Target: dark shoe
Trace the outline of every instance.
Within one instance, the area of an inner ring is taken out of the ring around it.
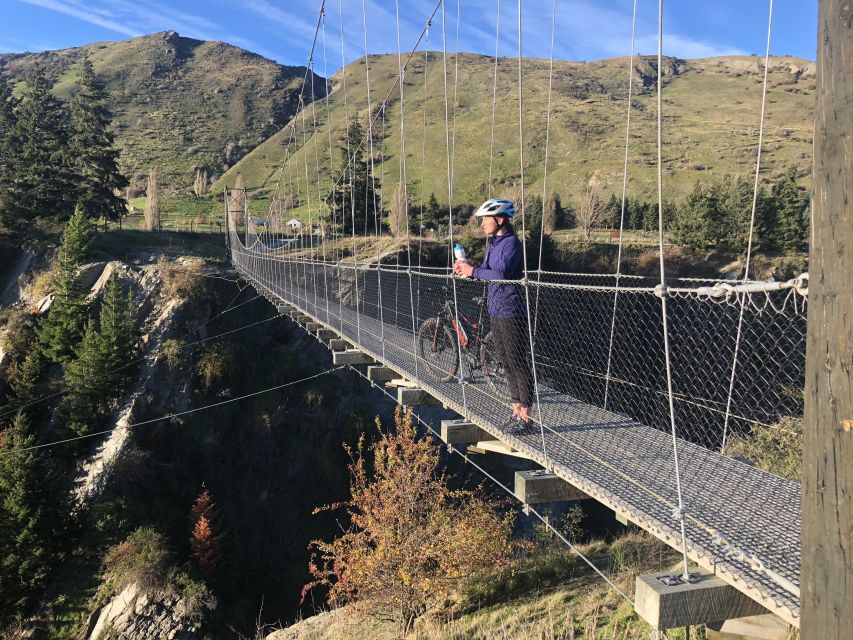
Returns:
[[[506,433],[516,433],[519,427],[520,420],[517,416],[513,415],[501,424],[499,428]]]

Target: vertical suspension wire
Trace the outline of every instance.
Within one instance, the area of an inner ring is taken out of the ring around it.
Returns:
[[[766,103],[773,11],[773,0],[769,0],[769,6],[761,106],[758,148],[757,148],[753,195],[748,236],[748,243],[745,261],[743,282],[748,283],[758,195],[766,112]],[[742,332],[744,315],[747,304],[747,298],[745,296],[741,301],[728,391],[721,447],[720,454],[725,454],[728,437],[732,403]]]
[[[417,333],[413,287],[413,278],[411,264],[411,232],[409,215],[405,131],[404,73],[402,58],[400,31],[399,0],[395,0],[395,9],[398,67],[399,81],[400,115],[400,178],[403,196],[403,205],[405,213],[407,262],[406,269],[409,281],[409,298],[412,321],[412,344],[415,363],[415,381],[418,382],[417,343]],[[395,282],[399,283],[399,272],[395,277]],[[427,31],[430,26],[427,22]]]
[[[557,5],[556,0],[552,0],[552,21],[549,68],[548,94],[546,116],[546,129],[544,163],[542,210],[540,220],[540,230],[536,288],[533,323],[533,330],[534,344],[537,333],[539,305],[540,298],[542,294],[541,283],[544,240],[544,232],[545,208],[548,196],[547,188],[550,134],[552,101],[554,54],[555,37],[557,17]]]
[[[447,167],[448,192],[449,230],[448,259],[451,265],[450,276],[454,307],[454,320],[457,327],[461,326],[459,320],[457,287],[456,278],[452,271],[453,241],[453,159],[451,148],[449,113],[449,97],[447,79],[447,51],[446,18],[446,0],[442,0],[442,33],[445,119],[445,132]],[[458,381],[462,389],[463,409],[467,419],[469,415],[467,401],[466,386],[464,382],[464,362],[462,352],[461,338],[457,335]]]
[[[308,212],[308,236],[309,254],[310,258],[303,257],[303,261],[305,265],[306,278],[305,287],[305,300],[306,310],[308,310],[309,296],[310,297],[308,271],[310,267],[311,275],[312,287],[314,294],[314,306],[316,310],[316,276],[315,265],[313,264],[314,256],[311,191],[308,163],[307,136],[305,117],[305,106],[303,102],[301,106],[302,137],[303,137],[302,153],[305,177],[305,188]]]
[[[629,82],[628,87],[626,130],[624,150],[623,177],[620,218],[620,227],[616,267],[614,296],[605,379],[605,387],[603,407],[606,411],[608,406],[611,375],[612,369],[612,358],[615,335],[616,318],[620,288],[622,251],[623,247],[624,226],[627,198],[629,147],[633,93],[633,72],[635,49],[637,10],[637,0],[634,0],[633,4],[631,46],[629,58],[628,75]]]
[[[332,124],[329,101],[330,86],[329,79],[327,57],[326,28],[326,15],[323,11],[321,24],[322,32],[322,46],[324,71],[325,93],[324,101],[325,105],[329,160],[329,167],[330,175],[333,171],[334,162],[333,153],[332,130]],[[330,228],[331,238],[331,243],[333,252],[335,273],[337,272],[337,264],[339,260],[337,242],[335,237],[337,224],[336,209],[333,202],[329,207],[331,215],[331,224]],[[331,305],[331,294],[327,288],[327,320],[328,324],[332,324],[330,303]],[[336,284],[339,286],[339,279]]]
[[[519,155],[520,177],[520,199],[522,227],[521,240],[522,240],[523,278],[522,284],[524,289],[527,315],[527,324],[533,382],[536,399],[537,417],[539,422],[543,456],[545,460],[545,467],[549,468],[550,464],[545,437],[545,427],[542,414],[540,391],[536,366],[535,349],[532,329],[528,272],[526,245],[526,227],[525,220],[526,216],[524,192],[524,129],[523,70],[522,7],[522,0],[518,0],[517,4],[518,12],[518,104],[519,126]]]
[[[501,11],[501,0],[497,0],[496,26],[495,35],[495,49],[493,79],[493,97],[492,102],[491,125],[489,156],[488,198],[491,199],[493,187],[493,165],[495,134],[496,104],[499,46]]]
[[[367,131],[368,143],[368,152],[370,160],[370,165],[375,231],[377,235],[377,290],[380,325],[380,338],[383,360],[386,354],[384,313],[382,301],[382,286],[380,256],[380,249],[382,236],[377,204],[373,139],[373,120],[369,66],[368,38],[367,33],[366,2],[362,0],[362,10],[365,56],[365,65],[368,118],[368,127]],[[383,102],[381,107],[384,115],[385,103]],[[367,223],[365,229],[365,237],[367,234]],[[401,92],[402,90],[402,78],[401,80]]]
[[[423,81],[421,163],[421,176],[419,226],[418,257],[418,273],[417,300],[413,304],[413,317],[412,321],[413,335],[413,350],[415,365],[415,381],[419,382],[419,364],[417,356],[417,320],[420,316],[420,308],[421,296],[420,287],[422,268],[424,225],[424,202],[426,190],[426,140],[429,54],[429,35],[432,17],[426,23],[426,39],[424,55]],[[414,287],[410,263],[409,265],[410,296]]]
[[[329,322],[328,295],[328,283],[326,249],[326,244],[325,240],[326,232],[326,225],[321,216],[322,215],[321,208],[323,204],[320,171],[318,125],[316,111],[316,98],[314,82],[313,59],[312,60],[311,85],[312,101],[312,135],[314,142],[316,179],[317,191],[317,214],[320,231],[320,236],[319,241],[322,248],[322,259],[319,263],[322,265],[323,277],[322,277],[324,293],[322,297],[326,304],[326,322]],[[316,302],[317,298],[315,289],[315,307],[318,318],[320,315],[320,310],[317,306]],[[324,10],[320,17],[322,21],[324,14]],[[315,264],[315,271],[317,264]]]
[[[665,276],[664,243],[664,218],[662,164],[662,128],[663,34],[663,0],[658,0],[657,108],[657,175],[658,197],[660,286],[656,289],[661,301],[662,317],[662,327],[665,357],[665,363],[669,410],[673,449],[677,497],[677,507],[672,515],[679,521],[681,534],[683,565],[683,576],[685,580],[689,577],[686,537],[685,510],[682,491],[675,416],[668,331],[667,306],[667,289]]]
[[[343,77],[344,105],[345,119],[345,136],[348,164],[345,170],[349,172],[350,195],[350,210],[352,238],[353,279],[354,285],[356,308],[356,327],[357,339],[361,343],[361,331],[359,307],[359,299],[355,229],[355,212],[353,170],[353,157],[349,139],[349,129],[350,125],[349,118],[347,88],[345,65],[344,34],[343,25],[343,0],[339,0],[339,11],[341,54]],[[341,331],[343,334],[343,296],[339,295],[341,306]],[[347,214],[342,211],[342,216]]]

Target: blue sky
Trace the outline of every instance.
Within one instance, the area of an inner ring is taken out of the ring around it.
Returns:
[[[305,65],[321,0],[0,0],[0,51],[31,51],[72,47],[95,41],[117,40],[169,29],[192,38],[222,40],[286,64]],[[668,0],[664,10],[664,53],[686,58],[717,55],[763,53],[765,46],[769,0],[715,0],[706,3],[695,0]],[[585,60],[630,54],[632,0],[558,0],[555,58]],[[326,62],[320,41],[314,61],[317,73],[333,72],[341,66],[341,22],[339,3],[343,2],[344,58],[347,62],[364,54],[363,5],[367,24],[368,49],[372,54],[397,51],[394,0],[326,0]],[[499,0],[446,0],[446,26],[449,51],[456,48],[457,30],[460,50],[494,54]],[[814,60],[816,54],[817,0],[775,0],[771,49],[774,54],[791,54]],[[552,0],[523,0],[523,55],[547,58],[550,49]],[[399,0],[402,50],[411,49],[435,4],[435,0]],[[638,0],[637,52],[649,54],[657,51],[657,1]],[[500,55],[517,54],[517,0],[501,0],[500,23]],[[427,45],[430,49],[441,49],[441,12],[439,8]]]

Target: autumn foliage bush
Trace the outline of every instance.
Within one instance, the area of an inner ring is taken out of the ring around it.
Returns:
[[[439,611],[456,600],[469,582],[506,567],[515,554],[515,545],[510,539],[514,514],[501,515],[494,505],[473,491],[450,489],[439,467],[439,449],[428,439],[418,439],[412,423],[412,415],[397,409],[395,433],[386,433],[368,450],[363,437],[354,451],[350,449],[351,499],[345,503],[327,506],[318,510],[345,509],[351,523],[350,528],[334,541],[313,541],[309,570],[312,580],[303,589],[303,599],[312,588],[323,585],[329,589],[329,601],[333,606],[350,604],[372,615],[399,622],[404,632],[411,628],[414,620],[426,613]]]

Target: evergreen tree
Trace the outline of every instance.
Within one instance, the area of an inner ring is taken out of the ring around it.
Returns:
[[[34,348],[29,350],[23,360],[13,366],[8,376],[10,388],[10,405],[17,408],[24,413],[28,410],[25,406],[36,400],[38,396],[37,391],[38,382],[44,368],[44,358],[39,348]]]
[[[51,567],[54,563],[67,529],[67,494],[60,485],[61,480],[48,458],[32,448],[36,441],[23,414],[18,413],[9,427],[0,434],[0,467],[0,623],[16,615],[25,614],[35,595],[45,582]]]
[[[19,146],[16,141],[15,130],[16,117],[15,110],[17,102],[13,96],[10,88],[4,78],[0,75],[0,219],[8,219],[6,212],[8,201],[14,185],[14,171],[17,164],[17,155],[19,151]]]
[[[810,221],[809,216],[809,198],[807,193],[797,185],[797,169],[791,166],[784,175],[774,186],[771,193],[775,214],[776,227],[771,233],[774,246],[781,251],[804,251],[808,249]]]
[[[424,209],[423,214],[423,224],[425,228],[436,229],[441,222],[443,217],[441,208],[434,192],[432,192]]]
[[[60,247],[60,259],[75,267],[84,264],[88,258],[95,239],[95,228],[86,213],[84,207],[79,204],[75,208],[74,213],[69,220],[64,229]]]
[[[104,217],[111,220],[118,220],[126,211],[126,200],[119,193],[128,186],[128,180],[118,169],[118,152],[114,147],[114,136],[109,129],[112,117],[106,105],[107,95],[102,84],[95,75],[93,66],[88,57],[84,55],[76,85],[76,92],[70,103],[72,129],[69,144],[70,150],[75,160],[75,167],[78,178],[77,201],[88,217],[96,218]]]
[[[63,218],[71,214],[76,198],[75,179],[68,151],[68,129],[66,113],[61,103],[52,95],[50,86],[42,70],[37,66],[27,81],[27,88],[18,107],[12,135],[19,147],[13,186],[7,197],[4,213],[8,221],[46,216]]]
[[[697,182],[678,211],[674,224],[674,235],[677,243],[692,251],[703,251],[718,237],[719,231],[718,227],[720,216],[716,195],[713,191],[704,187]]]
[[[90,321],[86,326],[81,340],[76,350],[76,358],[68,362],[64,369],[64,380],[67,392],[62,401],[64,415],[67,419],[66,428],[76,435],[85,435],[93,431],[100,412],[106,405],[111,396],[111,391],[104,350],[101,339],[95,328],[94,323]]]
[[[343,234],[351,234],[355,224],[355,235],[363,235],[376,231],[373,212],[374,202],[378,201],[374,190],[379,190],[381,186],[372,172],[367,152],[369,146],[366,141],[366,134],[358,119],[354,119],[349,126],[343,143],[340,148],[342,178],[332,192],[332,206],[335,220],[340,226]]]
[[[106,378],[105,384],[110,396],[116,396],[124,386],[129,374],[129,369],[115,370],[131,360],[136,345],[137,329],[135,310],[131,293],[123,294],[117,278],[114,273],[105,286],[99,319],[100,329],[100,342],[99,347],[102,352],[104,374]]]
[[[219,513],[208,490],[204,489],[202,493],[198,496],[191,510],[190,523],[192,530],[190,539],[192,555],[201,570],[208,574],[215,569],[222,557],[222,534]]]
[[[39,325],[37,330],[39,347],[46,358],[53,363],[66,364],[73,356],[74,348],[79,342],[82,332],[86,309],[85,294],[80,284],[80,279],[75,265],[61,259],[56,279],[54,300],[48,312]]]
[[[65,226],[59,250],[54,300],[47,314],[38,326],[38,341],[40,350],[51,362],[65,364],[72,357],[74,350],[80,339],[85,318],[86,303],[85,296],[77,270],[87,257],[93,240],[94,231],[90,222],[81,210],[75,210],[75,214]]]

